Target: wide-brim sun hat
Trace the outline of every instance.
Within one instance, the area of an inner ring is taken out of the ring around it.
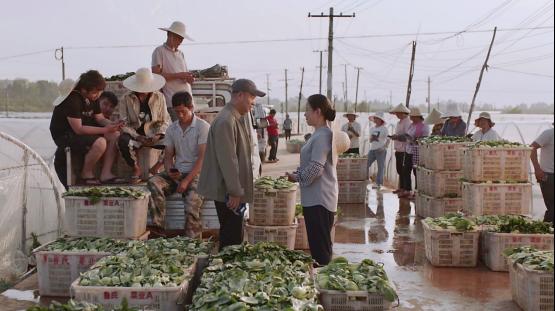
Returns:
[[[410,114],[410,110],[404,105],[402,103],[398,105],[391,110],[390,109],[390,113],[394,114],[395,113],[403,113]]]
[[[123,81],[123,85],[128,89],[135,92],[142,93],[150,93],[161,89],[165,85],[166,81],[164,77],[157,74],[153,74],[150,68],[139,68],[134,75],[129,77]]]
[[[476,120],[483,119],[481,118],[486,119],[488,119],[486,120],[492,121],[492,119],[490,113],[486,112],[481,112]]]
[[[417,107],[412,107],[414,108],[410,108],[410,112],[409,116],[412,117],[418,117],[423,118],[423,116],[419,108]]]
[[[453,105],[448,107],[445,117],[450,118],[458,117],[462,117],[462,112],[458,105]]]
[[[78,82],[78,80],[76,81],[72,79],[66,79],[62,81],[61,81],[58,86],[58,91],[59,95],[58,96],[53,102],[53,106],[57,106],[65,100],[70,94],[74,89]]]
[[[174,21],[168,28],[159,28],[159,29],[164,31],[171,32],[185,39],[187,39],[191,41],[195,41],[186,33],[186,27],[183,22],[178,21]]]
[[[344,117],[349,117],[347,116],[351,115],[355,116],[355,118],[359,116],[354,110],[349,109],[343,116]]]
[[[433,108],[433,109],[426,118],[425,117],[424,123],[431,125],[439,124],[444,122],[443,118],[442,120],[442,115],[440,111],[435,108]]]
[[[370,117],[375,118],[377,118],[381,120],[385,123],[386,122],[385,117],[385,116],[384,112],[378,112],[376,113],[372,116]]]

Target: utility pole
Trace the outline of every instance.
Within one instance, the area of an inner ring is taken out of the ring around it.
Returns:
[[[412,81],[414,73],[414,66],[416,47],[416,41],[412,41],[412,50],[411,63],[409,73],[409,79],[407,88],[406,103],[406,107],[408,108],[410,104],[410,98],[412,90]]]
[[[288,113],[288,81],[290,80],[287,75],[288,70],[286,69],[284,70],[285,74],[285,79],[280,81],[285,81],[285,113]],[[283,114],[283,104],[282,107],[281,111]]]
[[[392,91],[390,91],[389,100],[389,106],[392,107]]]
[[[428,93],[427,97],[428,113],[432,112],[431,111],[431,92],[430,88],[431,82],[429,75],[428,77],[427,83],[428,85]]]
[[[349,100],[348,99],[348,93],[347,89],[348,91],[347,75],[347,64],[344,64],[345,78],[345,101]]]
[[[319,65],[319,94],[322,94],[322,81],[323,63],[323,52],[327,52],[327,50],[315,50],[312,52],[319,52],[320,57],[319,60],[320,60]]]
[[[65,80],[65,69],[64,54],[64,50],[63,46],[60,48],[55,50],[55,59],[61,61],[62,67],[62,80]]]
[[[297,134],[300,134],[300,121],[301,101],[303,85],[304,77],[304,72],[305,70],[303,66],[301,69],[301,80],[299,94],[298,102],[297,119]]]
[[[335,17],[339,18],[340,17],[350,17],[354,18],[356,14],[348,15],[344,15],[342,12],[338,15],[334,15],[334,8],[330,6],[329,15],[325,15],[321,12],[320,15],[312,15],[310,12],[308,15],[309,18],[314,17],[322,18],[326,17],[329,18],[329,22],[328,45],[328,62],[327,67],[328,65],[327,74],[328,74],[327,79],[327,95],[328,99],[332,100],[332,84],[333,80],[332,78],[333,72],[332,74],[333,62],[333,22]]]
[[[267,93],[267,96],[266,94],[267,100],[267,104],[269,107],[270,103],[270,93],[269,78],[270,74],[268,73],[266,75]]]
[[[357,71],[356,92],[355,95],[355,103],[354,108],[355,114],[357,111],[358,98],[359,82],[360,70],[363,68],[359,67],[355,67],[355,68]]]
[[[343,97],[345,104],[347,100],[346,98],[346,94],[345,87],[346,89],[345,82],[342,82],[342,85]]]
[[[483,77],[484,71],[488,69],[489,65],[486,63],[488,63],[493,44],[496,36],[497,27],[495,27],[494,30],[493,35],[485,61],[482,67],[480,74],[473,97],[470,108],[469,115],[467,121],[467,125],[470,125],[470,122],[472,114],[474,109],[475,103],[476,98],[481,85],[481,82]],[[468,133],[468,130],[469,126],[467,126],[466,133]]]
[[[8,87],[6,87],[6,98],[5,109],[6,107],[5,111],[6,117],[9,117],[8,107],[9,103],[9,94]]]

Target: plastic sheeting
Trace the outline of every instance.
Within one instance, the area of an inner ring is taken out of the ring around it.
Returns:
[[[11,278],[22,274],[27,270],[28,260],[33,244],[32,234],[36,235],[41,243],[47,242],[57,238],[61,233],[62,225],[63,206],[57,181],[42,158],[27,146],[16,139],[0,131],[0,278]]]

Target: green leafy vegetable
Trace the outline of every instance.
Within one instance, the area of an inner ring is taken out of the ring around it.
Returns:
[[[426,218],[424,221],[433,229],[444,229],[460,231],[472,231],[476,229],[476,225],[474,221],[468,218],[466,218],[460,214],[448,214],[442,217],[434,218]]]
[[[270,177],[271,176],[266,176],[260,178],[255,181],[255,188],[264,189],[269,189],[282,190],[294,188],[295,184],[282,177],[278,178]]]
[[[137,241],[129,241],[117,240],[109,238],[81,237],[79,238],[61,238],[47,245],[43,250],[49,251],[66,252],[106,252],[116,254],[125,250],[130,246]]]
[[[148,193],[139,189],[130,187],[89,187],[83,188],[71,189],[64,193],[62,197],[69,197],[73,196],[78,197],[86,197],[90,199],[93,204],[99,202],[101,198],[106,197],[128,197],[137,199],[144,198]]]
[[[34,306],[27,309],[27,311],[138,311],[138,309],[136,308],[129,307],[126,299],[123,299],[121,306],[118,306],[110,310],[106,310],[101,306],[85,302],[78,302],[71,300],[64,304],[54,301],[47,307],[39,306]]]
[[[290,140],[286,143],[291,144],[297,144],[302,145],[306,142],[305,141],[297,139],[292,139]]]
[[[451,136],[429,136],[417,140],[421,144],[443,144],[462,143],[468,143],[472,142],[472,139],[464,136],[463,137]]]
[[[128,72],[124,74],[114,75],[110,77],[106,77],[105,80],[108,81],[122,81],[131,76],[135,74],[135,72]]]
[[[481,149],[498,148],[507,149],[507,148],[511,149],[516,148],[525,148],[528,146],[527,145],[516,142],[512,142],[505,140],[502,140],[498,141],[480,141],[473,144],[469,146],[470,149],[481,148]]]
[[[537,250],[532,247],[524,246],[505,250],[504,255],[509,257],[513,261],[516,263],[520,263],[528,269],[535,270],[553,272],[554,270],[553,250],[545,251],[541,250]]]

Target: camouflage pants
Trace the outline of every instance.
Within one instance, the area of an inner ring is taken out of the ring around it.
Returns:
[[[179,184],[170,177],[164,172],[154,176],[149,179],[147,186],[151,192],[151,196],[149,202],[149,208],[155,225],[162,228],[164,227],[166,212],[166,196],[170,195],[175,193]],[[198,177],[195,177],[191,182],[186,190],[182,194],[182,198],[184,203],[185,223],[185,235],[192,238],[200,238],[202,232],[201,209],[204,201],[203,197],[199,195],[197,191]],[[188,174],[182,174],[180,180],[185,178]]]

